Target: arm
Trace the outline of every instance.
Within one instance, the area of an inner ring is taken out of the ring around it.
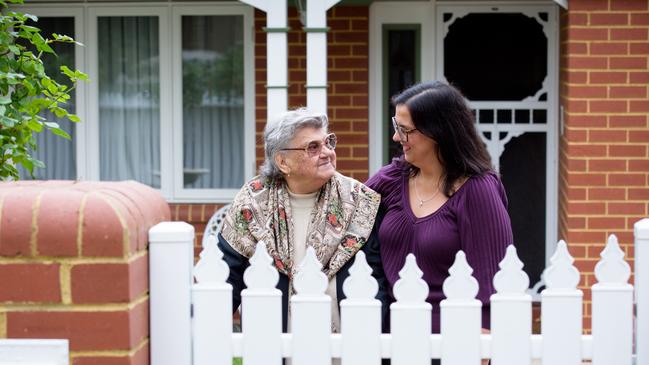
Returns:
[[[380,211],[376,218],[373,230],[365,245],[360,249],[365,253],[367,261],[372,270],[372,276],[377,280],[378,286],[378,291],[376,297],[381,302],[382,308],[382,320],[384,332],[389,329],[389,306],[392,301],[389,289],[389,285],[386,277],[384,273],[383,267],[380,255],[380,248],[378,236],[378,230],[383,217]]]
[[[458,227],[461,243],[461,248],[465,253],[469,264],[474,270],[473,274],[480,286],[477,298],[483,302],[483,328],[490,328],[489,307],[490,296],[494,293],[493,278],[499,269],[498,264],[503,259],[507,246],[513,243],[513,237],[510,219],[506,209],[507,202],[503,187],[498,178],[492,174],[480,177],[473,177],[474,181],[468,182],[464,196],[461,213],[458,218]]]
[[[241,302],[241,291],[246,288],[243,278],[244,271],[249,265],[248,259],[234,250],[224,238],[218,233],[218,247],[223,253],[223,259],[228,265],[230,269],[229,277],[228,277],[227,282],[233,286],[233,291],[232,295],[233,301],[233,313],[237,310]]]

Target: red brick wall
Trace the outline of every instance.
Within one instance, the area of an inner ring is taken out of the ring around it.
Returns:
[[[124,365],[131,364],[148,365],[149,326],[148,321],[148,257],[147,252],[148,228],[161,221],[170,219],[168,205],[157,191],[136,182],[102,183],[59,181],[34,182],[0,183],[0,289],[0,338],[66,338],[70,340],[71,362],[75,365],[98,364]]]
[[[582,273],[582,286],[590,286],[596,282],[593,270],[609,234],[616,234],[632,263],[633,223],[649,215],[649,128],[647,116],[649,109],[649,96],[647,88],[649,83],[649,9],[647,0],[571,0],[569,10],[561,13],[561,104],[564,108],[565,132],[560,141],[559,236],[567,240],[572,254],[576,257],[576,265]],[[590,291],[585,291],[585,326],[590,329]]]

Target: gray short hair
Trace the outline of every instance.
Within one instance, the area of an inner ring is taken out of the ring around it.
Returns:
[[[328,127],[328,118],[325,114],[313,112],[305,108],[300,108],[283,113],[268,122],[264,131],[264,137],[265,159],[260,168],[260,175],[266,178],[276,179],[284,176],[275,162],[275,157],[277,153],[282,153],[281,148],[289,148],[288,144],[292,139],[298,130],[305,127],[321,128],[327,131]]]

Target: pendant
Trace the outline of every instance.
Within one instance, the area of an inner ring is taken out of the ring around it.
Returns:
[[[419,204],[420,209],[423,205],[424,201],[420,200],[419,203]]]

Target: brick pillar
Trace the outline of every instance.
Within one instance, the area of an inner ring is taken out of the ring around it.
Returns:
[[[159,193],[152,189],[136,182],[108,182],[104,183],[59,181],[0,183],[0,304],[0,338],[64,338],[70,341],[71,363],[75,365],[98,364],[149,364],[148,341],[148,275],[147,232],[150,227],[161,221],[170,219],[169,207]]]
[[[648,56],[649,52],[649,13],[647,0],[571,0],[569,10],[561,13],[561,104],[564,108],[565,129],[560,141],[559,236],[569,242],[571,251],[582,274],[582,290],[596,282],[593,271],[609,234],[616,234],[631,263],[633,255],[633,223],[649,214],[649,158],[649,134],[647,114],[649,110],[649,95],[647,89],[649,82]],[[584,298],[586,304],[584,311],[586,328],[590,328],[590,291],[586,290]]]

